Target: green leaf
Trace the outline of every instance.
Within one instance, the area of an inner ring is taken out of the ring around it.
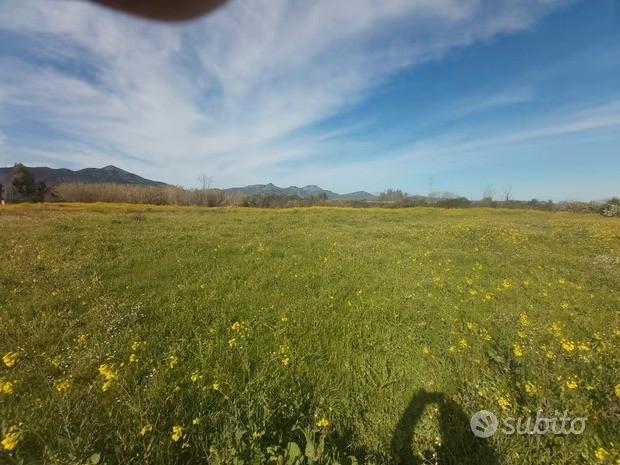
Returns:
[[[293,465],[299,461],[302,457],[302,453],[300,447],[294,442],[288,442],[286,449],[287,465]]]

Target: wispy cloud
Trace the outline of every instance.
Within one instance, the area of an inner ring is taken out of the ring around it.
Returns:
[[[76,166],[115,163],[141,173],[173,182],[194,183],[197,172],[212,174],[220,184],[234,184],[267,167],[286,178],[284,164],[292,160],[311,161],[322,153],[327,135],[315,125],[363,100],[371,89],[399,70],[442,57],[448,50],[491,38],[496,35],[527,28],[540,17],[567,2],[556,1],[382,0],[296,2],[280,0],[238,1],[199,21],[182,25],[157,24],[119,15],[83,2],[56,2],[40,0],[18,3],[0,0],[0,31],[11,35],[21,48],[16,54],[8,43],[0,46],[0,121],[9,126],[44,129],[45,138],[8,132],[0,157],[7,160],[30,153],[30,161],[71,159]],[[526,90],[516,94],[498,95],[478,104],[478,111],[490,106],[505,105],[528,98]]]

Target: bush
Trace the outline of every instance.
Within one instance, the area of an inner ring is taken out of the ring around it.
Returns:
[[[620,198],[613,197],[615,198],[610,199],[601,210],[601,215],[608,217],[620,217]]]

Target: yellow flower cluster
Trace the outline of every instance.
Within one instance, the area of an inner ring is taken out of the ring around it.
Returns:
[[[507,397],[502,395],[498,397],[497,402],[499,406],[503,409],[508,409],[511,405],[510,399]]]
[[[104,392],[108,390],[111,386],[114,381],[118,379],[118,374],[113,365],[103,364],[98,367],[98,371],[104,381],[101,388]]]
[[[321,418],[316,420],[316,426],[320,428],[326,428],[328,427],[330,423],[328,419],[324,417]]]
[[[14,391],[14,384],[10,381],[3,379],[5,378],[0,378],[0,393],[5,395],[9,395],[13,393]]]
[[[177,442],[183,437],[183,427],[180,425],[176,425],[172,427],[172,431],[171,436],[172,441]]]
[[[62,379],[56,380],[54,383],[54,388],[57,392],[61,393],[65,393],[69,390],[71,386],[71,382],[68,378],[64,378]]]
[[[513,353],[515,357],[521,357],[523,356],[523,352],[522,348],[519,344],[515,343],[513,345]]]
[[[572,377],[568,379],[565,384],[567,388],[572,390],[577,389],[578,385],[578,384],[575,378],[573,377]]]
[[[139,433],[140,436],[144,436],[147,434],[151,433],[153,429],[153,427],[150,423],[146,423],[141,429]]]
[[[575,345],[573,341],[566,339],[562,339],[561,344],[562,349],[568,352],[570,352],[574,351],[575,347]]]
[[[82,347],[86,346],[87,342],[87,336],[84,334],[82,334],[75,338],[75,342],[80,346]]]
[[[5,366],[10,368],[14,366],[16,363],[18,359],[18,354],[15,352],[7,352],[7,353],[3,355],[2,359]]]
[[[15,450],[21,439],[22,434],[17,426],[11,426],[7,431],[4,436],[0,444],[4,450],[9,451]]]
[[[524,386],[524,389],[527,395],[532,396],[536,394],[538,390],[537,387],[537,386],[530,382],[526,382]]]
[[[600,447],[595,451],[595,457],[597,460],[602,461],[606,459],[609,454],[604,448]]]

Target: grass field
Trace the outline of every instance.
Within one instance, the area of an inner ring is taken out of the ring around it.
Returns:
[[[554,464],[615,463],[620,446],[620,220],[587,215],[480,209],[222,209],[61,204],[8,206],[0,209],[0,424],[0,463],[108,464],[331,463],[451,463]],[[502,435],[476,440],[469,430],[469,416],[482,408],[501,416],[533,417],[538,410],[587,417],[587,427],[582,435]]]

